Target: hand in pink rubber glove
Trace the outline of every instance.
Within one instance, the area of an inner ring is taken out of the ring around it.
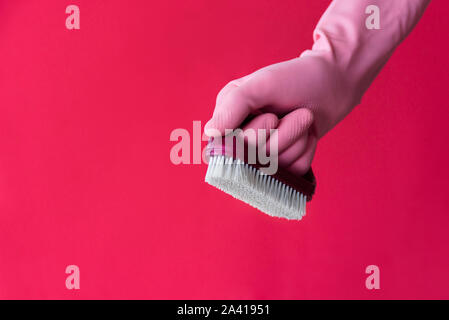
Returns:
[[[208,129],[216,129],[222,134],[228,129],[237,129],[248,115],[262,113],[243,128],[278,128],[279,166],[286,168],[294,174],[302,175],[310,168],[318,140],[346,116],[360,101],[364,93],[388,59],[396,47],[410,32],[421,16],[430,0],[334,0],[321,18],[314,32],[314,44],[311,50],[304,51],[299,58],[268,66],[242,78],[232,81],[224,87],[218,95],[213,117],[205,126],[205,133],[211,136],[215,134]],[[365,12],[370,5],[378,6],[380,13],[380,29],[368,29],[364,23],[368,16]]]

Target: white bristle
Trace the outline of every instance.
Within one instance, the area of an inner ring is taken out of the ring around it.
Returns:
[[[306,196],[287,185],[240,160],[227,156],[211,156],[206,174],[205,181],[213,186],[254,207],[271,216],[280,217],[288,219],[300,220],[306,213]]]

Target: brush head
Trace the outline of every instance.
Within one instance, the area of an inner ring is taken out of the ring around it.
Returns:
[[[286,174],[281,172],[277,175],[271,176],[266,174],[261,170],[240,160],[227,155],[210,156],[205,181],[211,185],[254,207],[267,214],[274,217],[284,218],[294,220],[300,220],[306,213],[306,201],[310,200],[315,189],[315,179],[311,170],[307,175],[308,180],[303,177],[295,178],[290,177]],[[293,185],[288,181],[294,181]]]

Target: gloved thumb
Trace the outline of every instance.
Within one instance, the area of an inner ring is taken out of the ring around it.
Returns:
[[[217,102],[212,117],[205,125],[205,134],[212,137],[225,134],[226,129],[232,130],[239,127],[249,114],[256,114],[260,113],[260,109],[271,102],[272,82],[269,77],[266,76],[266,72],[259,71],[240,79],[228,83],[220,92],[217,98]]]

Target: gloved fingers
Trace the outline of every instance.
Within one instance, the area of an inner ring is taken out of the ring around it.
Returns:
[[[270,140],[276,138],[278,142],[278,154],[282,153],[298,140],[305,134],[306,134],[313,122],[313,113],[309,109],[305,108],[300,108],[291,112],[282,118],[279,123],[277,129],[270,138]],[[268,143],[268,148],[270,148],[271,142]]]
[[[259,135],[260,131],[258,130],[263,130],[265,134],[265,141],[262,141],[264,145],[269,137],[271,129],[275,129],[278,125],[279,121],[278,117],[274,114],[270,113],[263,113],[265,114],[258,115],[243,126],[243,130],[245,135],[245,142],[255,145],[257,145]],[[254,131],[255,134],[250,134],[252,133],[248,131]]]
[[[304,135],[303,135],[298,139],[290,146],[283,152],[278,156],[278,162],[280,167],[286,168],[293,164],[296,160],[300,158],[305,151],[308,143],[309,135],[307,131]]]
[[[309,137],[307,145],[305,151],[299,159],[298,159],[292,164],[288,167],[288,172],[289,170],[292,174],[300,176],[305,174],[310,168],[316,149],[318,140],[315,134],[310,134]]]

